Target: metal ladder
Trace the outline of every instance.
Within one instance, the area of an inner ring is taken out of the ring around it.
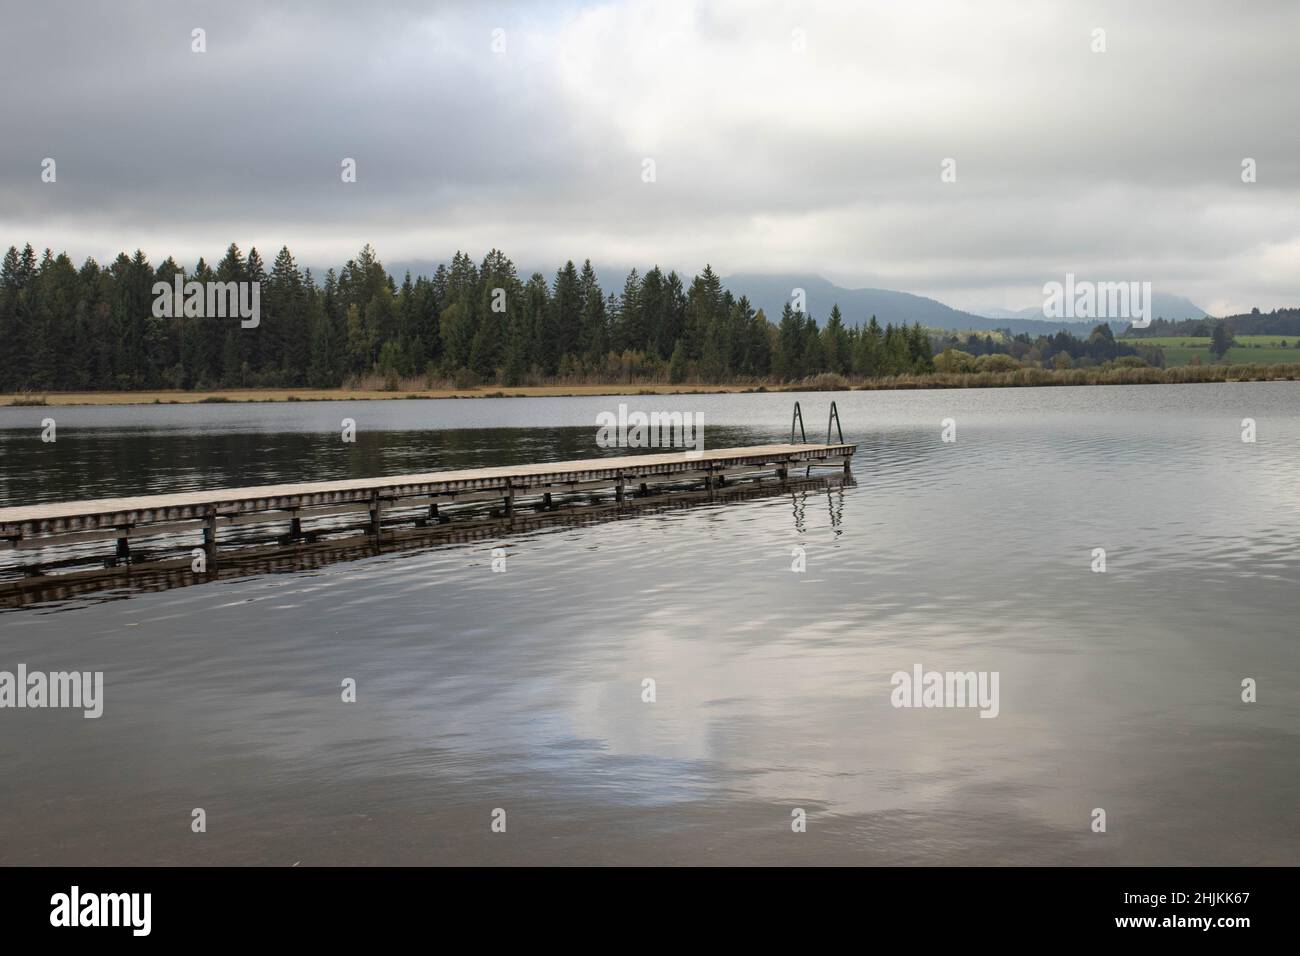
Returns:
[[[833,424],[838,436],[838,443],[843,445],[844,441],[836,402],[832,399],[828,416],[827,435],[825,444],[831,445],[831,429]],[[800,443],[808,443],[805,430],[801,408],[799,401],[795,401],[792,416],[790,444],[795,444],[795,427],[797,423],[801,438]]]

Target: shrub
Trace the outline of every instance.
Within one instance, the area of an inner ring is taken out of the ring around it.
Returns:
[[[974,356],[967,352],[949,347],[934,359],[935,371],[943,373],[957,373],[972,372],[976,370],[976,360]]]
[[[851,390],[851,384],[844,376],[837,373],[825,372],[816,375],[807,377],[791,386],[790,390],[799,391],[824,391]]]
[[[1011,372],[1021,368],[1021,364],[1010,355],[999,353],[980,355],[975,361],[975,370],[979,372]]]
[[[1148,367],[1148,363],[1140,356],[1133,355],[1131,356],[1121,356],[1115,359],[1113,364],[1115,368],[1141,368]]]

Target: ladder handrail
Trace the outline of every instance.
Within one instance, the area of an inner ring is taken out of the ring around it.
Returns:
[[[831,444],[831,423],[833,419],[839,438],[839,444],[844,444],[844,440],[837,407],[836,402],[832,400],[828,417],[827,437],[826,442],[827,446]]]
[[[801,436],[801,443],[807,443],[800,403],[795,400],[792,418],[790,444],[795,444],[794,435],[795,422],[798,421],[799,428]]]

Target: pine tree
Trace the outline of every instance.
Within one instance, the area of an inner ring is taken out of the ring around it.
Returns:
[[[549,375],[557,372],[561,360],[567,356],[571,360],[576,356],[580,342],[583,304],[580,279],[573,261],[569,260],[556,274],[551,303],[551,313],[547,331],[550,341],[539,342],[543,367]]]
[[[860,331],[853,359],[853,372],[860,376],[869,378],[881,375],[883,343],[882,331],[874,313],[865,327]]]
[[[685,382],[688,374],[688,365],[684,343],[679,340],[673,351],[669,364],[669,381],[673,384],[679,384]]]
[[[329,388],[341,384],[335,353],[341,350],[335,336],[333,326],[325,307],[325,296],[313,289],[309,296],[307,319],[310,327],[309,364],[306,375],[307,384],[315,388]]]
[[[105,311],[102,305],[100,271],[96,262],[88,258],[76,275],[75,299],[69,361],[68,380],[59,387],[77,389],[92,389],[105,387],[103,368],[103,336],[102,323]],[[177,369],[181,369],[179,352],[177,346],[179,342],[179,322],[173,322],[173,352],[176,356]],[[179,381],[172,381],[174,387],[186,387]]]
[[[351,374],[358,374],[368,371],[372,345],[360,309],[356,304],[348,305],[346,316],[346,324],[348,367]]]
[[[613,343],[614,350],[621,352],[625,350],[644,350],[647,339],[640,306],[641,280],[634,267],[627,276],[619,302],[614,330]]]
[[[882,368],[883,374],[893,376],[904,374],[909,371],[910,361],[907,334],[902,327],[896,328],[891,324],[887,324],[885,329]]]
[[[745,337],[745,350],[746,360],[743,369],[747,374],[757,376],[767,376],[773,373],[772,362],[773,342],[777,331],[767,319],[764,311],[760,309],[748,320]]]
[[[848,331],[844,327],[841,314],[837,304],[834,304],[826,325],[821,334],[822,351],[826,370],[838,374],[846,374],[851,370],[852,361]]]
[[[256,350],[257,361],[254,368],[272,374],[277,381],[291,385],[301,385],[305,380],[309,356],[311,331],[308,325],[305,280],[287,246],[281,248],[274,261],[271,274],[263,283],[261,298],[262,317],[256,339],[262,346]],[[249,276],[256,274],[256,269],[250,265]],[[250,250],[250,264],[254,256]]]
[[[723,296],[720,281],[707,263],[704,271],[693,279],[687,297],[683,329],[664,328],[661,333],[676,340],[678,336],[684,341],[688,358],[698,359],[702,356],[706,340],[715,328],[717,320],[723,313]]]
[[[589,369],[596,369],[608,351],[609,343],[609,334],[607,322],[606,302],[601,288],[594,284],[586,291],[582,319],[582,344],[584,360]]]
[[[670,355],[677,339],[666,326],[671,320],[665,276],[659,267],[655,266],[644,274],[638,296],[643,337],[631,345],[633,349],[654,353],[665,359]]]
[[[668,357],[676,342],[682,338],[685,333],[687,297],[682,281],[675,271],[670,271],[664,280],[660,314],[656,326],[659,338],[659,353],[661,357]]]
[[[443,369],[448,373],[468,367],[472,349],[475,323],[472,299],[465,294],[460,294],[442,313],[440,323],[440,336],[444,346],[443,357]]]
[[[422,277],[415,283],[416,313],[415,319],[417,323],[419,340],[423,345],[420,368],[424,369],[440,360],[442,353],[442,344],[440,334],[438,287],[434,281]]]
[[[784,305],[777,333],[776,346],[772,358],[772,374],[780,381],[786,382],[799,378],[804,374],[803,333],[802,313],[795,313],[788,302]]]
[[[500,251],[493,249],[485,258],[479,272],[479,289],[476,313],[478,318],[470,349],[469,366],[482,380],[495,379],[498,364],[503,360],[506,339],[512,316],[522,307],[522,292],[513,262]]]
[[[398,333],[398,339],[403,358],[403,375],[409,375],[424,370],[427,358],[419,321],[419,305],[415,286],[409,269],[396,296]]]
[[[909,371],[914,374],[928,374],[934,371],[933,352],[928,333],[918,323],[914,323],[908,333],[908,347]]]
[[[331,349],[329,358],[332,368],[331,378],[341,383],[350,372],[350,357],[348,347],[348,331],[346,309],[340,287],[340,276],[331,268],[327,270],[321,293],[321,305],[328,328],[328,340]]]
[[[816,322],[811,315],[804,315],[802,327],[803,353],[802,359],[802,375],[807,376],[816,375],[825,370],[825,365],[821,338]]]
[[[27,375],[25,343],[22,336],[19,316],[20,300],[23,285],[18,249],[11,245],[5,254],[0,271],[0,346],[6,359],[0,363],[0,390],[17,391],[22,387]]]
[[[179,366],[180,359],[179,346],[181,317],[174,315],[170,318],[153,316],[152,303],[146,319],[146,339],[145,346],[149,368],[147,377],[152,384],[164,384],[168,387],[179,387],[185,377]],[[154,273],[154,283],[164,283],[170,289],[176,276],[181,275],[183,271],[181,267],[172,257],[168,257]]]

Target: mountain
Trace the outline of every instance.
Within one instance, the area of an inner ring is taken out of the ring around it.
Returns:
[[[779,322],[783,307],[796,287],[804,289],[808,311],[820,322],[824,322],[833,304],[838,303],[846,325],[864,325],[874,313],[881,325],[919,323],[928,327],[958,329],[991,329],[1005,326],[952,308],[932,299],[903,292],[873,289],[846,289],[816,275],[739,273],[722,278],[722,285],[737,297],[745,295],[756,309],[761,308],[771,322]],[[389,272],[399,283],[408,269],[413,276],[432,275],[439,263],[432,260],[403,260],[386,264]],[[628,270],[597,266],[597,276],[605,292],[620,293]],[[533,270],[518,266],[519,277],[526,280]],[[539,269],[550,280],[555,276],[555,267]],[[691,274],[679,271],[684,285],[689,286]]]
[[[1099,323],[1090,320],[1072,321],[1044,319],[1040,306],[1017,310],[990,308],[976,314],[952,308],[932,298],[899,291],[866,288],[852,289],[839,286],[817,275],[738,273],[722,278],[722,285],[736,296],[745,295],[756,309],[761,308],[771,322],[779,322],[783,307],[795,288],[803,288],[808,311],[823,324],[833,304],[838,304],[846,326],[864,325],[873,314],[881,325],[918,323],[930,328],[956,330],[984,330],[1009,329],[1013,334],[1050,335],[1062,329],[1084,337]],[[1206,313],[1186,298],[1153,291],[1154,315],[1171,319],[1202,318]],[[388,263],[388,269],[398,282],[408,269],[414,276],[433,274],[439,262],[432,260],[411,260]],[[605,292],[620,293],[628,270],[596,266],[598,278]],[[526,280],[534,269],[519,266],[520,277]],[[554,276],[555,268],[541,268],[548,280]],[[690,273],[680,273],[686,286],[690,281]],[[1113,329],[1118,333],[1125,323],[1112,323]]]
[[[1153,291],[1152,296],[1153,307],[1152,312],[1154,318],[1164,318],[1174,321],[1189,319],[1198,320],[1206,317],[1208,313],[1185,297]],[[1010,310],[1003,308],[991,307],[980,310],[980,314],[995,319],[1037,319],[1042,321],[1042,307],[1033,307],[1017,310]]]
[[[873,314],[881,325],[919,323],[929,328],[958,330],[982,330],[1009,329],[1014,333],[1026,332],[1032,336],[1066,330],[1078,335],[1088,335],[1097,322],[1045,320],[1039,309],[994,318],[958,310],[930,298],[904,292],[876,289],[850,289],[838,286],[819,276],[741,273],[723,278],[723,285],[736,296],[745,295],[756,308],[762,308],[770,321],[777,322],[795,287],[804,289],[808,311],[820,322],[824,322],[833,304],[838,304],[846,326],[864,325]]]
[[[851,326],[864,324],[874,314],[881,325],[918,322],[926,326],[944,328],[971,328],[970,321],[980,318],[947,306],[935,300],[903,292],[874,289],[848,289],[840,287],[821,277],[808,275],[740,273],[722,278],[722,285],[736,296],[746,295],[754,307],[762,309],[770,321],[779,321],[783,307],[790,300],[795,288],[803,288],[808,312],[823,323],[834,304],[838,304],[845,323]]]

